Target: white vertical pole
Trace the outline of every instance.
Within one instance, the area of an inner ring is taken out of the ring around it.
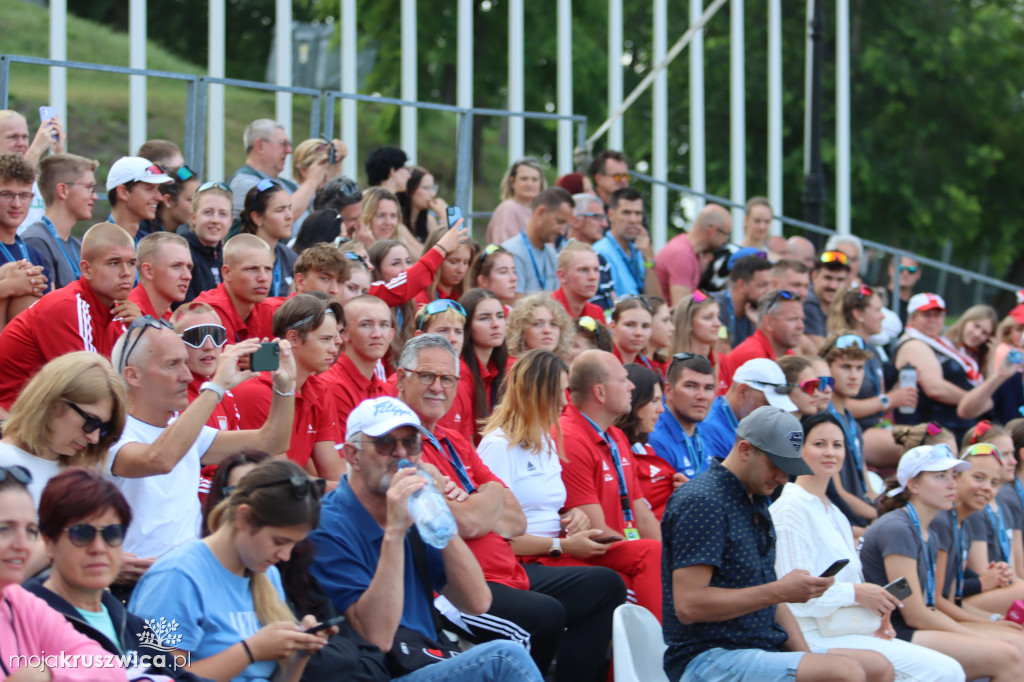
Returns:
[[[276,58],[275,79],[277,85],[292,86],[292,0],[275,0],[275,20],[276,24],[275,39],[275,54]],[[289,135],[293,134],[292,119],[292,94],[284,92],[277,92],[275,96],[275,117],[278,123],[282,125]],[[281,176],[291,176],[291,157],[289,156]],[[293,142],[296,144],[301,140],[296,137]]]
[[[805,32],[805,95],[804,148],[804,177],[810,173],[811,127],[811,119],[813,76],[813,54],[814,48],[811,33],[811,23],[814,17],[814,0],[807,0],[806,7]]]
[[[692,37],[689,48],[690,58],[690,143],[689,147],[690,161],[690,186],[697,192],[706,192],[705,153],[705,106],[703,44],[703,31],[696,31]],[[703,0],[689,0],[690,26],[696,25],[703,13]],[[701,196],[693,196],[697,212],[705,205],[705,199]],[[697,216],[686,216],[691,219]]]
[[[508,106],[510,111],[524,111],[525,106],[524,93],[524,58],[523,54],[524,36],[524,15],[523,0],[509,0],[508,31]],[[511,117],[507,119],[508,139],[508,155],[511,162],[525,155],[525,120],[520,117]]]
[[[745,169],[745,90],[744,67],[744,7],[743,0],[730,0],[730,25],[731,29],[730,46],[730,132],[731,202],[742,205],[746,202]],[[743,238],[740,234],[744,212],[742,208],[732,208],[734,242]]]
[[[836,47],[837,72],[836,77],[836,106],[837,110],[836,127],[837,148],[836,153],[836,203],[837,207],[836,230],[841,234],[851,234],[851,219],[850,210],[851,200],[850,127],[851,123],[850,104],[850,70],[849,59],[850,55],[849,32],[849,0],[837,0]]]
[[[573,114],[572,43],[571,0],[558,0],[557,11],[557,112],[562,115],[569,115]],[[557,128],[557,167],[559,175],[572,172],[574,168],[573,157],[573,148],[575,125],[571,120],[559,120]]]
[[[473,22],[473,0],[458,0],[458,8],[457,29],[458,33],[457,50],[457,81],[456,106],[464,108],[471,108],[473,104]]]
[[[207,160],[205,176],[209,179],[219,179],[226,178],[224,164],[224,85],[213,84],[208,87],[207,96],[208,117]],[[208,48],[208,72],[211,77],[225,78],[225,59],[226,25],[225,0],[209,0]],[[238,144],[242,140],[236,140],[232,142]]]
[[[655,79],[652,88],[652,176],[657,180],[667,180],[668,112],[667,79],[667,69],[663,69]],[[655,183],[652,187],[651,225],[654,248],[659,248],[665,244],[667,235],[667,187]],[[667,50],[667,0],[653,0],[653,63],[660,63],[665,57]]]
[[[49,53],[50,59],[67,61],[67,0],[50,0],[50,20]],[[55,109],[58,117],[67,131],[67,97],[66,92],[67,80],[66,69],[61,67],[51,67],[49,71],[50,86],[49,105]]]
[[[407,100],[416,100],[418,92],[417,55],[417,34],[416,30],[417,6],[416,0],[402,0],[401,5],[401,98]],[[413,107],[401,107],[401,145],[408,157],[409,163],[413,164],[417,162],[418,143],[417,138],[417,109]]]
[[[768,198],[776,215],[783,215],[782,114],[782,77],[781,0],[769,0],[768,45]],[[770,233],[774,235],[782,235],[782,224],[777,220],[773,220]]]
[[[341,0],[341,91],[354,94],[357,90],[357,59],[356,0]],[[343,163],[344,174],[358,182],[358,134],[356,101],[344,99],[341,102],[341,138],[345,143],[349,152]]]
[[[609,0],[609,32],[608,55],[608,112],[615,112],[623,102],[623,31],[622,27],[623,5],[622,0]],[[623,131],[623,120],[620,116],[611,126],[608,132],[607,148],[620,151],[624,148]]]
[[[134,75],[130,77],[129,140],[129,154],[134,154],[147,138],[146,101],[146,77]],[[147,37],[146,14],[146,0],[130,0],[129,12],[130,68],[146,69],[146,41]]]

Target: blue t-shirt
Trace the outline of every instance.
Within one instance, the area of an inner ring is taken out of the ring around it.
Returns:
[[[670,409],[666,409],[659,417],[654,430],[648,438],[648,443],[657,455],[672,465],[675,471],[682,473],[689,479],[706,470],[710,464],[710,459],[705,450],[699,423],[695,426],[692,438],[686,433]]]
[[[704,447],[705,461],[710,461],[713,457],[725,458],[731,450],[735,442],[738,421],[731,407],[724,396],[719,396],[712,404],[707,416],[700,424],[700,429]]]
[[[666,506],[662,521],[663,629],[667,649],[664,660],[665,670],[671,680],[679,680],[688,664],[701,653],[714,648],[781,651],[789,635],[775,620],[776,606],[772,605],[726,621],[683,624],[676,616],[672,591],[673,571],[695,565],[713,566],[710,587],[740,589],[775,582],[775,530],[767,508],[768,498],[760,495],[750,496],[745,485],[717,459],[705,473],[699,475],[676,490]]]
[[[321,584],[339,613],[344,614],[347,608],[357,601],[368,588],[376,572],[385,531],[356,498],[345,474],[336,489],[323,498],[319,526],[308,535],[318,548],[310,572]],[[408,533],[404,545],[404,601],[401,625],[415,630],[432,639],[437,639],[430,603],[415,566]],[[446,583],[443,561],[439,550],[424,544],[428,577],[432,591],[440,592]]]
[[[107,606],[101,603],[101,610],[97,612],[85,610],[76,607],[76,610],[82,618],[93,628],[101,633],[123,653],[120,639],[113,623]]]
[[[595,251],[606,259],[611,268],[612,275],[616,296],[621,297],[631,295],[643,294],[646,269],[641,252],[630,242],[630,253],[627,255],[610,231],[593,245]]]
[[[150,622],[157,634],[163,636],[163,646],[181,649],[192,653],[193,661],[208,658],[255,634],[262,628],[254,608],[249,579],[229,572],[202,540],[194,540],[178,547],[162,556],[143,576],[135,589],[129,604],[129,611]],[[277,661],[256,661],[233,680],[252,681],[269,680],[277,670]],[[284,594],[279,573],[274,565],[265,572],[283,600]]]
[[[46,277],[48,284],[52,284],[51,273],[44,258],[37,249],[29,245],[19,236],[12,245],[4,243],[0,249],[0,265],[24,259],[28,260],[34,265],[43,266],[42,274]]]
[[[513,255],[517,278],[516,293],[532,293],[556,290],[560,284],[557,278],[557,253],[553,245],[549,243],[544,244],[542,249],[537,249],[528,239],[524,231],[502,243],[501,246]]]

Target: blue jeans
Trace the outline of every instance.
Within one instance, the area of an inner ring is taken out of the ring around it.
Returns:
[[[438,682],[462,680],[477,682],[543,682],[543,678],[537,667],[524,647],[506,640],[498,640],[479,645],[451,659],[431,664],[409,674],[395,679],[404,682]]]
[[[794,680],[803,652],[768,652],[758,649],[749,649],[729,650],[721,648],[713,648],[698,655],[688,664],[680,682],[781,682]]]

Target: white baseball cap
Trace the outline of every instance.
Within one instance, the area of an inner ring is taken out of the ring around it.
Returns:
[[[418,416],[406,404],[395,398],[385,396],[362,401],[349,415],[346,424],[346,434],[362,433],[374,438],[382,436],[401,426],[412,426],[425,436],[431,435],[422,425]]]
[[[900,485],[887,493],[888,497],[894,497],[904,491],[908,482],[922,472],[931,472],[946,471],[951,469],[962,472],[971,469],[971,463],[958,459],[949,447],[943,443],[931,446],[924,445],[913,448],[904,453],[899,462],[897,470],[897,480]]]
[[[946,310],[947,308],[945,302],[941,296],[933,293],[919,293],[911,297],[908,302],[907,313],[908,317],[914,313],[920,311],[928,311],[937,309]]]
[[[172,178],[164,173],[162,169],[151,161],[142,157],[129,157],[119,158],[111,167],[106,180],[106,187],[108,192],[120,185],[130,182],[145,182],[151,184],[164,184],[173,182]]]
[[[782,369],[776,362],[766,358],[755,358],[744,363],[734,374],[733,383],[741,383],[763,392],[770,406],[791,412],[795,412],[799,409],[793,401],[788,396],[789,387]]]

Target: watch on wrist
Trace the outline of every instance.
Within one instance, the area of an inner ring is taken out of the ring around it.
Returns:
[[[880,394],[879,399],[883,410],[888,410],[891,405],[891,399],[885,394]]]
[[[552,545],[547,554],[551,557],[560,557],[563,553],[561,546],[561,539],[556,537],[552,541]]]
[[[200,393],[207,390],[214,392],[217,396],[218,403],[222,401],[227,390],[210,381],[206,381],[201,384],[199,390]]]

